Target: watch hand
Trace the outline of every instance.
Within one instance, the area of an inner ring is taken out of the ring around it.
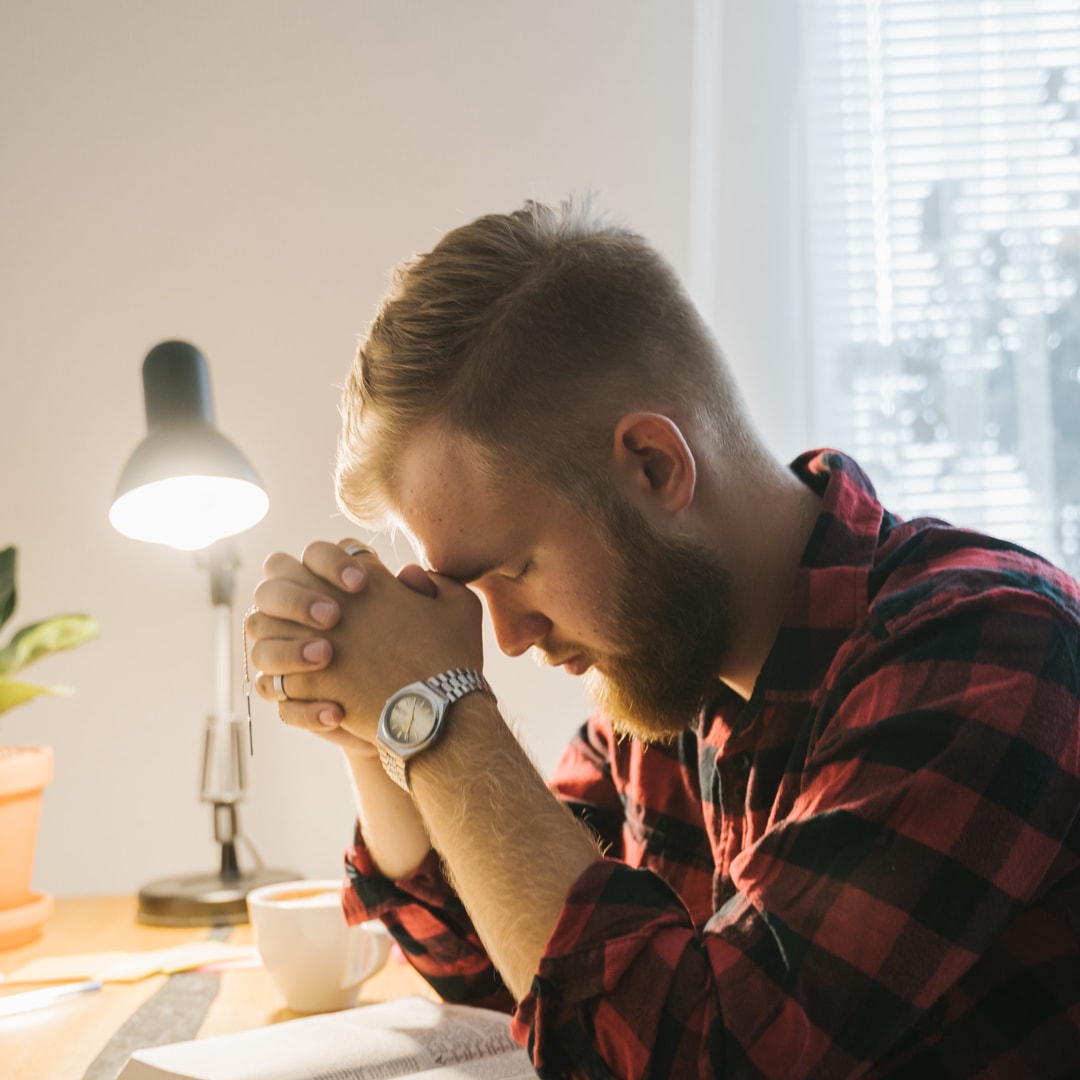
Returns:
[[[415,702],[413,702],[409,715],[407,724],[404,729],[402,738],[406,739],[408,738],[415,719],[415,715],[416,707]]]

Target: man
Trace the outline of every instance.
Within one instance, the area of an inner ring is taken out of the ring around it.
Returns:
[[[337,481],[340,504],[357,522],[405,530],[425,562],[394,576],[356,542],[311,544],[301,559],[271,555],[247,625],[260,695],[280,701],[281,718],[342,745],[356,785],[359,829],[348,858],[350,918],[383,917],[414,964],[446,997],[514,1008],[513,1026],[545,1077],[1060,1076],[1080,1074],[1080,587],[1041,559],[1004,543],[929,521],[903,523],[881,508],[859,467],[838,453],[807,454],[786,469],[772,459],[751,428],[727,364],[670,269],[642,239],[574,207],[527,206],[461,227],[400,272],[358,355],[347,387]],[[507,728],[482,678],[480,593],[502,649],[514,657],[531,649],[587,681],[599,708],[568,749],[548,790]]]

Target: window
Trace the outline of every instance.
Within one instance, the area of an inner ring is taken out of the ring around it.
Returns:
[[[816,436],[853,454],[869,472],[885,505],[905,516],[929,514],[1015,540],[1080,574],[1080,1],[1072,0],[806,0],[803,6],[807,289]]]

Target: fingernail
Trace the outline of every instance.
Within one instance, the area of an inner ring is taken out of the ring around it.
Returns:
[[[343,584],[348,588],[356,588],[363,584],[365,577],[365,573],[360,567],[354,566],[350,566],[343,569],[341,576]]]
[[[305,660],[312,663],[324,662],[328,658],[327,651],[327,642],[320,640],[307,642],[302,649],[302,655]]]
[[[317,715],[318,722],[325,728],[336,728],[338,725],[338,721],[334,714],[330,709],[320,711]]]
[[[311,605],[310,612],[313,619],[320,625],[329,625],[335,614],[335,605],[330,601],[316,601]]]

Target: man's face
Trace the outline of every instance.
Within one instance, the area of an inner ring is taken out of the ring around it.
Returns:
[[[478,470],[444,444],[421,438],[405,453],[399,475],[398,502],[401,521],[432,569],[470,584],[484,597],[500,649],[513,657],[533,648],[544,661],[586,678],[588,691],[620,731],[645,739],[668,738],[685,731],[708,696],[727,650],[730,631],[730,577],[707,552],[687,542],[659,535],[630,504],[615,504],[600,525],[549,492],[530,484],[497,489]]]

